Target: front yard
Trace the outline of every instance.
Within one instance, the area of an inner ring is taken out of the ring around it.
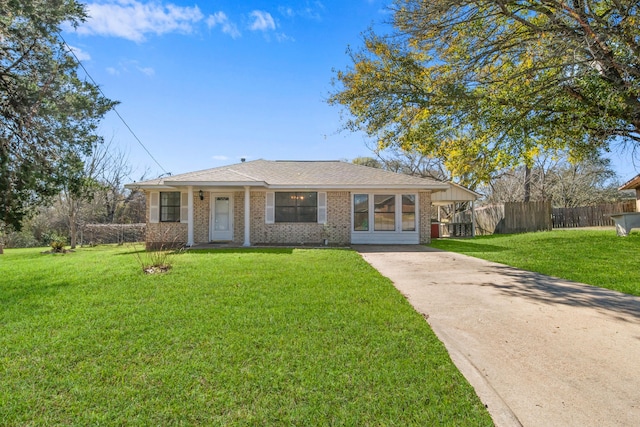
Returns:
[[[457,252],[523,269],[619,291],[625,293],[640,296],[640,233],[634,231],[627,237],[618,237],[613,229],[601,230],[575,229],[521,234],[482,236],[471,239],[434,240],[430,246],[449,251]]]
[[[0,418],[4,425],[399,425],[492,425],[488,413],[421,316],[417,314],[395,288],[351,250],[250,249],[189,252],[173,256],[173,268],[168,273],[144,275],[130,247],[96,247],[62,255],[45,255],[36,250],[7,250],[0,258]]]

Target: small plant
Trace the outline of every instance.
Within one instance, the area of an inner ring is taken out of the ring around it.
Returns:
[[[172,256],[180,251],[173,250],[163,245],[158,250],[138,250],[138,248],[134,246],[134,255],[145,274],[165,273],[172,268],[171,259]]]
[[[52,252],[57,253],[64,253],[65,251],[64,247],[67,245],[66,239],[62,237],[58,236],[55,237],[50,243],[50,247],[52,248]]]

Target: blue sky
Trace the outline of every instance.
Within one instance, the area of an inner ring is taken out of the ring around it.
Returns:
[[[210,1],[206,2],[124,0],[86,2],[90,19],[75,31],[67,30],[62,34],[107,96],[122,103],[116,109],[162,167],[174,174],[239,162],[240,158],[289,159],[303,160],[348,159],[369,154],[363,135],[340,131],[340,108],[328,106],[325,101],[331,88],[332,69],[343,69],[349,64],[346,48],[360,45],[360,34],[373,25],[379,28],[389,17],[381,0],[320,1]],[[129,154],[130,162],[140,171],[148,169],[150,178],[163,172],[146,153],[115,114],[111,113],[101,125],[100,133],[115,146]]]
[[[334,70],[344,70],[350,63],[346,50],[348,46],[360,47],[362,33],[370,27],[383,32],[390,16],[385,8],[386,0],[259,1],[255,0],[188,1],[100,0],[86,3],[90,18],[76,30],[67,29],[63,35],[107,97],[122,102],[116,109],[161,167],[149,156],[115,114],[111,112],[101,125],[100,132],[115,147],[127,154],[134,169],[133,180],[146,171],[148,179],[166,171],[175,174],[239,162],[240,158],[314,160],[350,159],[371,154],[364,135],[341,130],[340,108],[326,105]],[[610,155],[621,180],[625,181],[637,173],[631,162],[616,152]]]

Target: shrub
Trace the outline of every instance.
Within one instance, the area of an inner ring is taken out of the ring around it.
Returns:
[[[172,266],[170,258],[174,255],[179,252],[163,246],[156,250],[138,250],[134,244],[134,255],[145,274],[149,274],[160,273],[168,271]]]
[[[66,238],[58,236],[50,242],[50,245],[53,251],[57,253],[64,252],[64,248],[67,244]]]

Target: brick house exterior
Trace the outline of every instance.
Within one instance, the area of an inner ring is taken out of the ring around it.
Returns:
[[[344,162],[280,161],[258,160],[127,185],[145,191],[147,203],[147,228],[146,241],[148,249],[164,246],[192,245],[213,242],[225,242],[239,246],[266,245],[327,245],[342,246],[354,243],[427,244],[431,239],[431,205],[433,193],[447,191],[449,184],[433,180],[409,176]]]

